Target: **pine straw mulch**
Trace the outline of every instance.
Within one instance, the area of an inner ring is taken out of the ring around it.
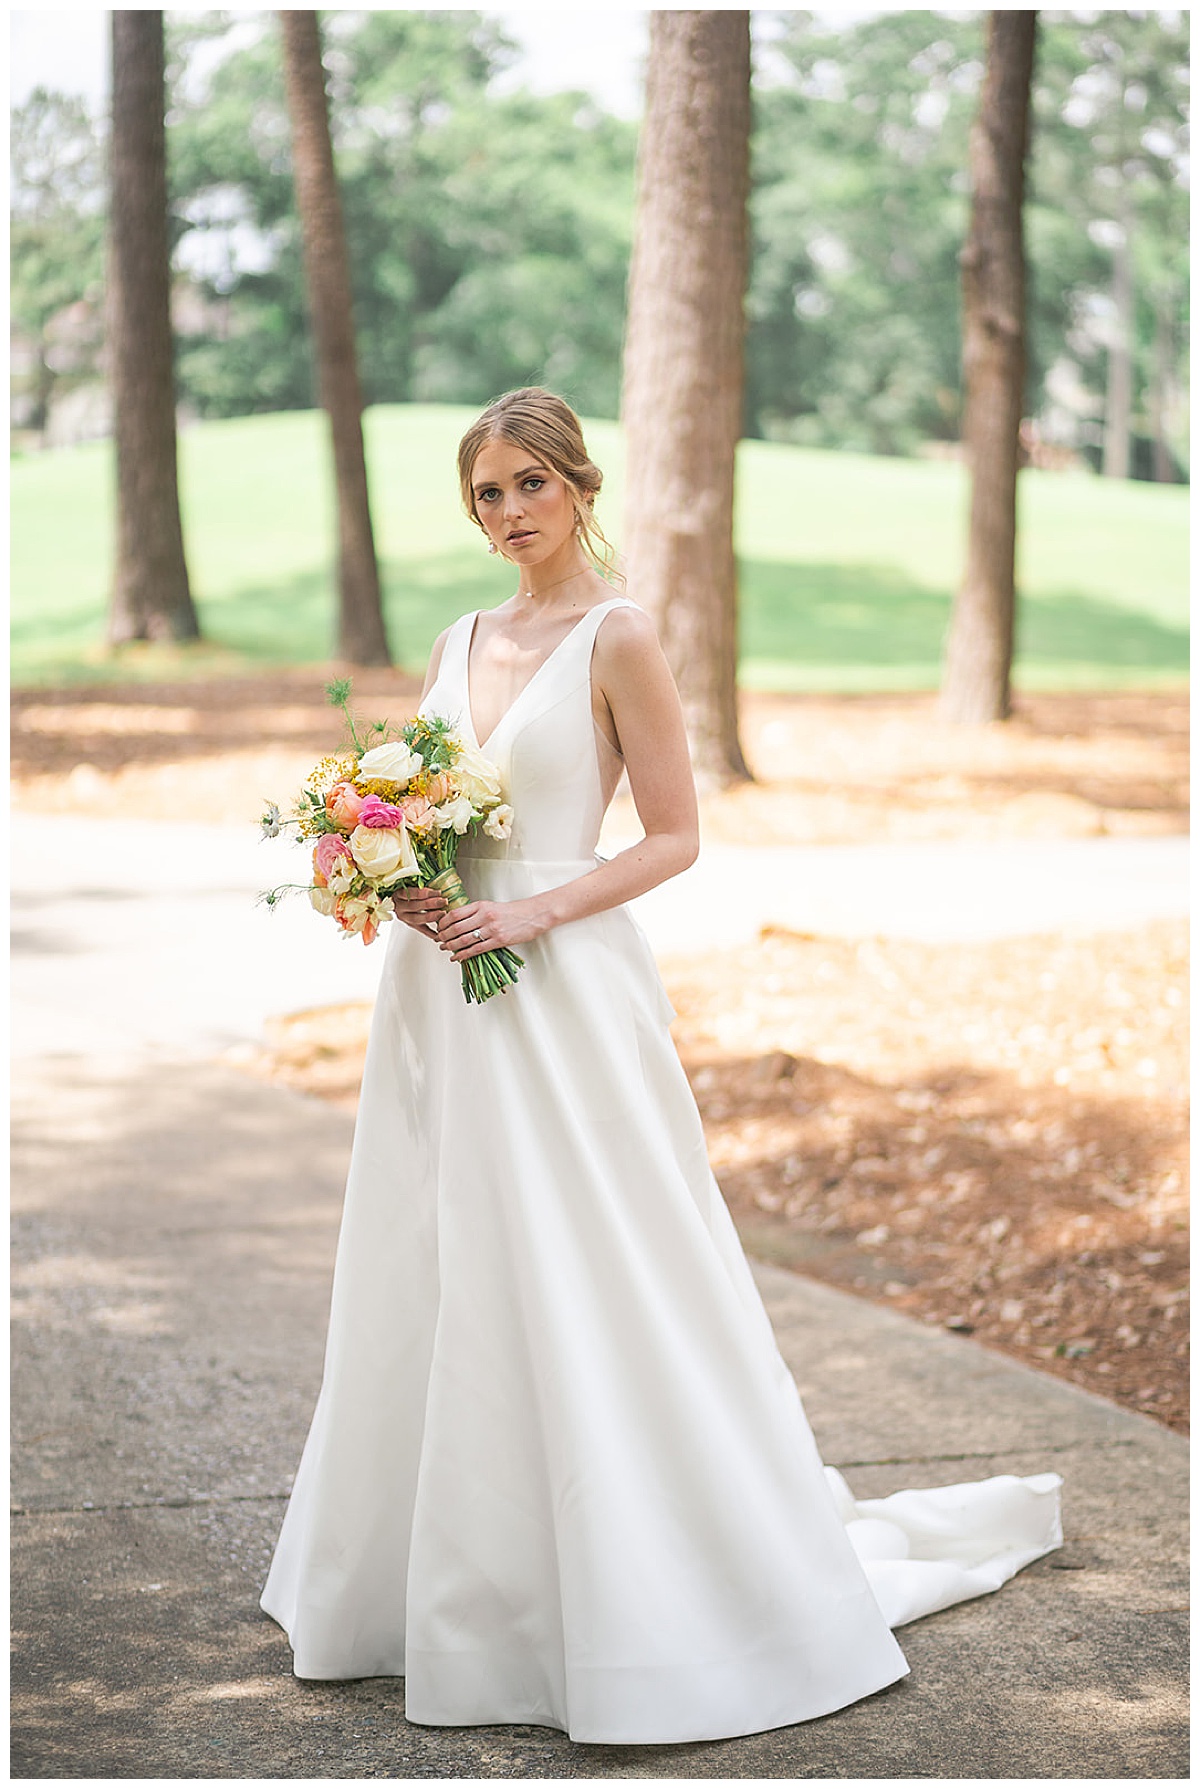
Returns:
[[[703,801],[704,836],[710,842],[758,844],[867,841],[888,838],[1009,837],[1184,832],[1188,825],[1188,699],[1185,691],[1021,695],[1013,719],[991,728],[953,729],[937,721],[934,698],[926,694],[834,697],[743,694],[743,744],[758,782]],[[299,670],[275,675],[170,683],[17,690],[12,699],[12,767],[18,802],[41,810],[236,823],[255,817],[263,797],[287,798],[314,762],[340,740],[340,723],[322,696],[325,671]],[[354,708],[365,716],[400,720],[414,710],[420,683],[400,671],[356,671]]]
[[[1001,1349],[1183,1431],[1187,1424],[1186,927],[1165,921],[1124,933],[943,945],[893,940],[846,941],[768,932],[757,945],[663,964],[678,1016],[674,1033],[704,1117],[714,1166],[749,1250]],[[1187,703],[1180,692],[1027,696],[1006,726],[954,732],[938,723],[930,697],[746,697],[744,738],[759,784],[703,802],[706,839],[750,843],[1180,832],[1187,827]],[[13,759],[16,803],[48,811],[232,822],[252,819],[263,796],[286,797],[337,734],[315,671],[280,677],[16,693]],[[248,1072],[353,1106],[369,1010],[355,1005],[278,1018],[265,1048],[234,1053]],[[371,716],[411,711],[417,685],[397,672],[357,673],[356,706]]]

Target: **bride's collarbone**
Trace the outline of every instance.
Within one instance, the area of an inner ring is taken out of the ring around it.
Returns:
[[[580,609],[551,620],[540,621],[533,627],[519,622],[515,625],[507,618],[494,618],[475,628],[473,659],[483,668],[531,670],[555,652],[587,614],[588,609]]]
[[[542,627],[535,633],[500,626],[476,631],[469,655],[473,691],[484,706],[511,702],[514,696],[565,643],[582,617],[578,615],[564,617],[555,627]]]

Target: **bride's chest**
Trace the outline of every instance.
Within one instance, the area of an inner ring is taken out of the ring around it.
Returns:
[[[565,633],[543,642],[518,642],[498,632],[477,640],[469,650],[466,667],[467,694],[476,738],[481,742],[488,740],[534,682],[547,674],[547,668],[565,639]]]

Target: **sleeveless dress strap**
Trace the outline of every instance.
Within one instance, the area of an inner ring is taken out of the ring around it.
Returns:
[[[464,689],[466,684],[466,674],[470,643],[475,622],[480,611],[466,612],[453,623],[447,637],[439,670],[439,677],[443,675],[455,679]]]
[[[600,604],[585,614],[574,626],[568,638],[572,647],[578,643],[581,647],[586,645],[589,655],[601,622],[617,607],[637,607],[626,597],[615,597]]]

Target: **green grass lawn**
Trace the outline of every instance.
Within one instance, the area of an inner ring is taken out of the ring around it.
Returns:
[[[110,443],[17,459],[11,470],[12,674],[17,684],[236,670],[325,659],[333,639],[332,512],[323,420],[317,413],[290,413],[199,424],[181,435],[181,489],[190,573],[207,644],[197,649],[137,648],[113,657],[102,644],[112,547]],[[941,640],[962,556],[967,481],[958,464],[874,458],[748,441],[741,449],[737,524],[742,596],[742,679],[749,687],[843,691],[928,688],[937,684]],[[1184,489],[1028,471],[1021,474],[1017,683],[1028,688],[1107,687],[1181,681],[1187,676],[1188,500]],[[462,611],[501,601],[513,587],[512,570],[492,559],[458,506],[454,448],[472,410],[438,406],[387,406],[365,418],[373,509],[391,635],[398,660],[419,670],[438,631]],[[598,421],[588,426],[589,449],[608,474],[600,516],[619,546],[623,457],[618,426]]]

